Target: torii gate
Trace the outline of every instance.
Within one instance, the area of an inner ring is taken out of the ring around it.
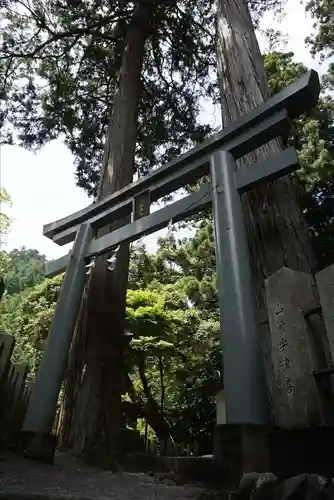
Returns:
[[[320,92],[319,75],[312,69],[298,80],[225,129],[179,157],[100,201],[63,219],[44,226],[42,233],[60,245],[75,241],[71,253],[47,264],[46,276],[51,277],[66,270],[48,338],[45,346],[43,359],[32,391],[23,427],[29,435],[47,436],[51,434],[59,392],[67,366],[69,350],[86,280],[86,265],[94,257],[105,254],[123,242],[131,242],[167,226],[170,220],[177,222],[200,211],[213,207],[221,330],[224,338],[224,390],[226,398],[227,423],[265,425],[269,423],[269,415],[267,395],[249,259],[246,233],[243,221],[241,195],[263,182],[276,179],[298,169],[298,160],[295,148],[289,148],[246,169],[236,170],[236,160],[278,136],[287,135],[290,129],[290,121],[316,105]],[[198,191],[151,214],[149,205],[160,198],[210,173],[211,181],[201,187]],[[99,238],[95,238],[96,230],[132,212],[132,222]]]

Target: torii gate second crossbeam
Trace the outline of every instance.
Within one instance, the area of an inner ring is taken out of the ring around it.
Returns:
[[[213,207],[221,328],[224,338],[224,385],[228,423],[266,425],[269,416],[267,395],[249,259],[247,241],[243,220],[241,195],[262,182],[276,179],[299,168],[296,150],[289,148],[247,169],[237,170],[236,160],[272,139],[289,133],[291,120],[316,105],[320,90],[318,74],[312,69],[297,81],[230,126],[180,157],[104,199],[70,216],[44,227],[44,234],[61,245],[75,240],[71,253],[47,265],[47,277],[67,270],[57,304],[42,361],[33,389],[24,423],[23,430],[37,435],[49,435],[52,429],[59,392],[67,365],[69,350],[86,280],[86,264],[94,257],[105,254],[123,242],[130,242],[154,232],[168,225],[169,221],[177,222],[202,210]],[[211,182],[203,185],[198,191],[150,214],[150,204],[160,198],[206,175],[211,175]],[[95,238],[96,230],[132,212],[134,221],[100,238]]]

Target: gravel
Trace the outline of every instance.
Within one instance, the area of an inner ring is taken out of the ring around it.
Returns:
[[[124,472],[116,473],[105,471],[83,464],[72,458],[63,454],[58,454],[54,465],[50,465],[29,461],[19,457],[10,455],[0,455],[0,500],[13,500],[39,498],[43,500],[53,500],[77,497],[82,499],[153,500],[163,500],[176,499],[181,500],[198,499],[203,489],[197,485],[186,485],[178,486],[169,482],[165,484],[156,481],[154,477],[145,474]]]

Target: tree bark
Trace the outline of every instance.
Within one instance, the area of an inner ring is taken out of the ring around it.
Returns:
[[[312,273],[317,269],[317,263],[311,247],[307,226],[300,207],[298,193],[299,185],[287,176],[277,181],[266,183],[244,196],[245,219],[249,240],[249,248],[259,310],[265,309],[264,280],[284,265],[296,270]],[[270,94],[262,57],[253,27],[246,0],[217,0],[217,53],[218,75],[220,88],[222,119],[224,128],[269,98]],[[274,140],[238,161],[238,167],[249,166],[271,154],[277,154],[282,148],[279,140]]]
[[[129,244],[122,244],[118,252],[116,266],[113,272],[107,270],[106,256],[98,258],[87,285],[71,349],[68,375],[65,390],[63,419],[61,437],[62,446],[78,455],[82,455],[91,462],[110,468],[117,468],[119,459],[120,445],[122,376],[123,370],[123,351],[125,346],[124,325],[129,258]],[[138,7],[127,29],[124,40],[124,49],[118,87],[115,93],[104,158],[104,165],[102,169],[98,200],[130,183],[133,178],[137,128],[137,113],[141,90],[141,75],[145,43],[149,32],[151,12],[144,1]],[[98,237],[129,222],[127,218],[99,231]]]
[[[162,356],[159,356],[159,370],[160,376],[161,394],[160,402],[161,412],[165,411],[164,410],[164,406],[165,392],[164,378],[163,361]]]
[[[264,280],[283,266],[313,274],[318,268],[317,262],[311,246],[308,230],[299,202],[298,194],[300,187],[291,177],[287,176],[274,182],[267,182],[243,196],[244,218],[248,236],[249,252],[258,311],[259,331],[264,357],[269,403],[273,405],[274,374],[271,359],[271,346],[265,295]],[[243,115],[255,108],[270,97],[270,93],[262,57],[252,23],[246,0],[217,0],[217,66],[221,100],[222,124],[226,127]],[[282,148],[280,140],[274,140],[238,161],[238,168],[248,167],[271,154],[277,154]]]

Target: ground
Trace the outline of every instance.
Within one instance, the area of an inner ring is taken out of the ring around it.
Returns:
[[[83,499],[102,500],[167,500],[171,499],[186,500],[190,499],[194,500],[199,498],[203,490],[199,485],[187,485],[177,486],[168,480],[168,484],[157,481],[154,477],[144,474],[123,472],[117,474],[97,469],[83,464],[63,454],[57,454],[56,463],[52,466],[30,461],[7,454],[0,456],[0,499],[12,500],[27,499],[32,495],[43,500],[64,499],[68,500],[72,497]]]

